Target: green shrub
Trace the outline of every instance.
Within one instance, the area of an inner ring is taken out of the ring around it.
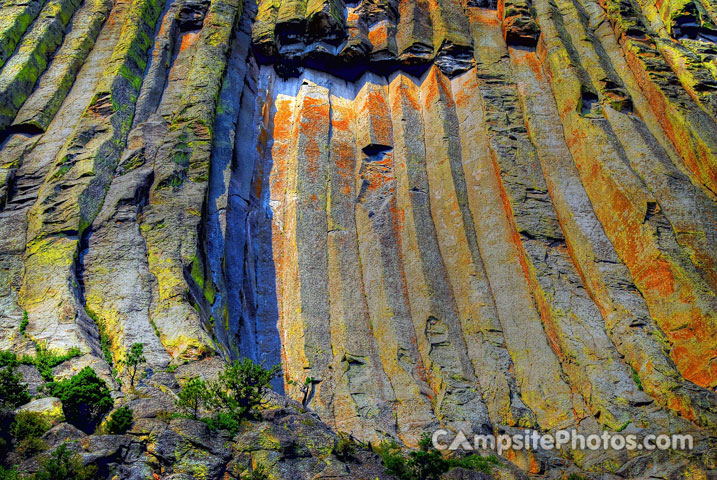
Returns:
[[[357,452],[358,448],[357,442],[348,434],[344,432],[339,432],[335,447],[333,450],[333,454],[338,458],[345,461],[348,460]]]
[[[21,480],[20,474],[18,472],[15,467],[8,469],[5,468],[0,465],[0,480]]]
[[[269,476],[264,465],[259,463],[252,469],[251,473],[247,470],[240,475],[240,480],[268,480]]]
[[[183,409],[186,415],[197,420],[200,409],[204,406],[218,410],[212,417],[200,419],[213,430],[227,430],[234,434],[238,432],[241,420],[255,415],[256,409],[261,406],[263,397],[269,389],[269,383],[278,371],[278,366],[268,370],[248,359],[232,363],[219,374],[217,380],[210,382],[205,382],[197,377],[190,379],[179,392],[176,404]]]
[[[265,394],[270,389],[269,382],[278,374],[278,365],[268,370],[245,357],[242,361],[236,361],[219,373],[217,380],[209,384],[209,404],[214,407],[232,415],[237,419],[248,418],[254,415],[257,408],[261,406]]]
[[[62,444],[45,460],[41,462],[41,467],[34,476],[33,480],[89,480],[93,478],[96,472],[96,467],[92,466],[83,466],[80,456],[72,453],[67,446],[67,444]]]
[[[22,375],[16,371],[16,364],[9,363],[4,367],[0,367],[0,408],[14,408],[24,404],[30,401],[30,396],[26,385],[23,381]]]
[[[48,446],[46,442],[39,438],[35,437],[31,437],[21,441],[17,444],[16,448],[16,452],[23,458],[29,458],[43,451],[47,450]]]
[[[47,385],[51,395],[60,398],[63,404],[63,409],[66,420],[87,433],[91,433],[105,414],[111,410],[113,402],[110,392],[105,382],[97,376],[93,369],[88,366],[69,379]]]
[[[14,411],[7,408],[0,408],[0,465],[4,462],[8,454],[12,450],[13,440],[11,433],[11,426],[14,420]],[[0,475],[0,480],[3,478]]]
[[[50,425],[45,416],[38,412],[20,411],[16,415],[11,427],[11,432],[14,438],[18,441],[25,440],[31,438],[39,438],[50,429]]]
[[[25,335],[26,333],[27,326],[29,325],[29,319],[27,311],[23,311],[23,315],[21,323],[19,329],[21,335]]]
[[[446,459],[451,468],[457,467],[461,467],[465,469],[486,473],[490,473],[493,467],[501,464],[496,456],[492,455],[484,457],[477,454],[473,454],[462,457]]]
[[[107,426],[108,433],[113,434],[124,434],[130,429],[133,423],[133,411],[128,407],[123,406],[114,411],[110,416]]]
[[[222,430],[226,430],[232,435],[236,435],[240,429],[240,420],[235,417],[231,414],[223,412],[219,412],[208,418],[202,418],[201,421],[205,423],[212,431]]]
[[[500,464],[496,456],[484,457],[474,454],[463,457],[453,458],[444,458],[439,451],[433,448],[430,435],[424,434],[419,443],[420,450],[409,452],[407,458],[401,451],[400,447],[394,442],[381,444],[375,450],[381,458],[387,472],[402,480],[439,480],[443,474],[456,467],[460,467],[485,473],[490,473],[493,466]]]
[[[179,393],[176,402],[177,406],[184,410],[192,419],[197,419],[199,410],[209,400],[209,391],[206,383],[198,377],[194,377],[188,380]]]
[[[81,351],[77,347],[73,347],[63,354],[50,349],[42,344],[37,344],[35,357],[28,355],[23,355],[20,361],[20,363],[36,366],[45,381],[50,382],[54,380],[52,369],[63,362],[82,355]]]
[[[19,363],[16,355],[14,352],[8,351],[0,350],[0,367],[16,367]]]

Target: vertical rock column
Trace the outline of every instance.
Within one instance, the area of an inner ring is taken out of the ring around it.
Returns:
[[[28,32],[22,39],[18,47],[18,51],[10,58],[0,73],[0,132],[10,125],[27,98],[31,94],[37,80],[47,67],[50,59],[62,42],[66,28],[81,0],[49,0]]]
[[[402,251],[397,237],[401,235],[401,213],[396,202],[396,181],[394,169],[393,132],[388,92],[385,80],[368,74],[361,79],[354,106],[357,118],[357,148],[359,155],[356,164],[356,197],[355,214],[362,274],[369,314],[377,350],[384,370],[391,382],[396,398],[396,422],[403,439],[420,438],[420,429],[429,427],[434,417],[432,404],[435,400],[435,393],[428,384],[428,373],[417,345],[417,338],[410,309]]]
[[[698,418],[700,423],[709,423],[715,407],[710,405],[709,396],[698,393],[700,389],[682,378],[671,360],[662,335],[649,313],[646,303],[633,283],[628,270],[620,261],[597,218],[582,184],[565,140],[554,133],[562,130],[558,112],[547,81],[534,53],[511,50],[512,67],[518,87],[527,127],[537,151],[540,162],[561,227],[565,234],[567,247],[589,294],[594,300],[605,322],[605,329],[616,348],[640,380],[641,387],[664,407],[678,411],[693,411],[686,416]],[[623,398],[632,407],[651,401],[632,392],[628,395],[622,393],[612,401],[618,405]],[[603,364],[614,368],[616,361],[612,360]]]
[[[77,121],[92,100],[94,92],[104,72],[105,63],[111,56],[118,39],[131,2],[125,0],[116,2],[104,24],[95,46],[77,76],[62,105],[52,119],[43,135],[27,138],[22,135],[10,137],[2,152],[2,168],[11,167],[11,177],[6,177],[15,193],[7,197],[0,214],[0,249],[1,255],[0,296],[3,305],[1,319],[5,333],[1,336],[5,346],[25,341],[22,336],[17,335],[23,313],[18,303],[17,292],[21,287],[25,269],[23,261],[26,243],[27,214],[37,198],[38,192],[56,157],[66,141],[71,136]]]
[[[562,65],[568,37],[560,36],[560,27],[547,2],[539,1],[536,6],[545,44],[539,50],[548,72],[567,140],[584,186],[599,219],[620,258],[630,270],[636,285],[644,296],[652,315],[672,345],[672,357],[684,377],[702,386],[714,386],[717,365],[709,360],[715,353],[714,318],[717,300],[684,251],[677,242],[663,212],[658,208],[659,204],[625,162],[625,152],[609,122],[584,108],[586,91],[591,88],[589,75],[579,63],[571,67],[571,74],[565,74]],[[598,109],[610,111],[611,106],[604,102]]]
[[[111,0],[93,0],[82,4],[72,20],[62,45],[54,55],[46,73],[41,76],[36,88],[23,105],[14,121],[13,126],[21,130],[45,131],[73,85],[79,71],[93,47],[103,24],[112,8],[113,4]]]
[[[318,385],[317,402],[330,404],[335,429],[350,432],[367,432],[378,431],[393,435],[397,433],[395,415],[395,396],[389,379],[383,370],[375,346],[360,269],[345,267],[360,264],[356,227],[355,210],[356,187],[355,176],[356,163],[359,158],[356,142],[356,114],[354,107],[352,85],[332,84],[330,93],[331,117],[331,131],[329,149],[329,180],[327,196],[328,234],[328,262],[332,356],[333,354],[332,373]],[[371,441],[380,441],[379,435],[371,434]]]
[[[199,241],[199,227],[209,179],[209,166],[217,102],[227,64],[227,55],[230,43],[242,6],[239,0],[213,0],[209,6],[196,44],[194,56],[178,106],[172,115],[168,132],[156,155],[154,169],[155,176],[149,195],[149,205],[145,208],[141,221],[141,230],[147,245],[150,271],[158,281],[150,312],[151,321],[157,326],[163,344],[172,357],[195,358],[205,355],[212,347],[201,318],[193,304],[206,293],[204,262]]]
[[[530,146],[519,144],[515,135],[511,132],[508,115],[514,115],[515,106],[505,101],[515,96],[508,82],[506,66],[500,59],[504,54],[504,42],[493,12],[473,9],[470,14],[478,66],[477,73],[479,78],[498,79],[490,82],[479,81],[479,91],[483,99],[482,108],[473,109],[474,120],[467,123],[465,127],[476,129],[476,139],[482,142],[470,149],[471,143],[462,144],[468,203],[474,224],[481,254],[487,273],[508,350],[513,361],[518,388],[527,407],[533,412],[542,429],[566,428],[585,415],[585,408],[580,397],[573,394],[565,378],[557,355],[548,340],[541,316],[532,294],[523,245],[514,225],[512,209],[501,184],[499,163],[505,156],[509,162],[513,156],[527,155],[522,149]]]
[[[289,378],[302,384],[307,376],[319,379],[331,361],[331,344],[329,322],[329,305],[327,239],[328,230],[326,213],[328,169],[328,149],[330,110],[327,88],[305,80],[299,88],[293,120],[293,140],[286,152],[290,157],[287,166],[286,204],[281,281],[283,325],[285,360],[285,372]]]
[[[107,63],[103,77],[73,133],[55,159],[54,163],[38,194],[38,200],[28,214],[27,246],[25,252],[25,275],[21,292],[21,297],[30,317],[29,334],[38,341],[47,341],[50,346],[63,349],[76,345],[86,352],[98,346],[93,339],[96,331],[93,323],[84,312],[80,288],[76,274],[76,262],[80,237],[99,211],[107,188],[126,141],[141,83],[154,24],[159,16],[160,6],[155,0],[135,0],[130,7],[121,35]],[[71,179],[70,188],[61,188]]]
[[[417,237],[420,270],[406,268],[414,323],[421,350],[429,370],[431,383],[437,394],[435,409],[440,420],[450,422],[460,418],[476,432],[487,432],[492,430],[486,407],[481,398],[482,389],[477,380],[468,356],[462,329],[462,320],[468,321],[468,303],[478,304],[478,283],[467,284],[475,274],[474,258],[479,255],[466,198],[457,118],[448,80],[437,67],[432,67],[420,86],[420,104],[425,130],[425,173],[427,182],[421,188],[428,193],[429,211],[414,212],[423,231]],[[424,283],[420,291],[413,290],[417,284]],[[430,214],[428,218],[420,216]]]

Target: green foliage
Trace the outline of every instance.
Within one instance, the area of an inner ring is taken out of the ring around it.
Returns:
[[[129,407],[123,406],[114,411],[111,415],[107,424],[107,431],[111,434],[124,434],[130,429],[133,423],[133,411]]]
[[[31,438],[39,438],[50,429],[50,424],[42,414],[38,412],[20,411],[16,415],[11,427],[11,432],[14,438],[18,441],[25,440]]]
[[[48,458],[41,462],[41,467],[33,477],[29,477],[33,480],[89,480],[93,478],[96,472],[96,467],[92,466],[84,466],[80,456],[71,452],[66,444],[62,444]]]
[[[8,469],[6,469],[0,465],[0,480],[21,480],[20,474],[18,472],[15,467]]]
[[[586,480],[586,478],[582,476],[575,473],[570,473],[568,476],[567,480]]]
[[[41,452],[46,450],[48,447],[47,443],[41,439],[36,437],[30,437],[18,443],[16,447],[16,452],[23,458],[29,458]]]
[[[212,431],[225,430],[229,432],[232,436],[238,433],[241,425],[240,420],[235,417],[231,414],[223,412],[219,412],[208,418],[202,418],[201,421],[207,425]]]
[[[344,432],[338,432],[338,436],[333,452],[334,455],[341,460],[347,461],[357,452],[358,448],[357,442],[353,439],[351,435]]]
[[[252,470],[251,472],[247,471],[243,472],[240,476],[240,480],[268,480],[269,478],[266,467],[262,464],[258,463]]]
[[[14,420],[14,411],[7,408],[0,408],[0,464],[5,461],[7,455],[12,449],[13,439],[11,433],[11,426]],[[2,475],[0,475],[0,480],[2,480]]]
[[[430,435],[428,433],[424,433],[421,437],[418,443],[419,449],[422,451],[428,451],[432,449],[433,447],[432,439]]]
[[[179,393],[176,402],[177,406],[186,412],[191,418],[196,419],[198,418],[198,413],[201,407],[206,404],[210,396],[207,384],[198,377],[193,377],[185,384]]]
[[[638,373],[635,368],[632,368],[632,377],[637,386],[639,390],[643,390],[643,386],[639,377]]]
[[[236,418],[247,418],[253,416],[257,408],[261,406],[263,397],[269,389],[269,382],[278,374],[278,367],[274,366],[269,370],[247,358],[240,361],[236,361],[220,372],[217,380],[209,384],[210,399],[209,404],[214,407],[231,414]]]
[[[0,368],[5,367],[16,367],[19,363],[16,355],[14,352],[8,351],[0,350]]]
[[[278,367],[274,367],[268,370],[248,359],[233,363],[220,372],[216,381],[206,382],[197,377],[190,379],[183,387],[179,393],[176,403],[190,418],[198,419],[200,408],[205,407],[219,410],[212,417],[200,419],[213,430],[227,430],[233,434],[237,433],[240,427],[241,420],[252,417],[261,405],[263,397],[269,389],[269,383],[278,371]]]
[[[0,408],[13,408],[24,404],[30,401],[30,396],[21,374],[16,370],[17,363],[9,363],[4,367],[0,367]]]
[[[22,335],[25,335],[26,333],[27,326],[29,325],[29,319],[28,314],[26,310],[24,310],[22,320],[20,325],[19,330]]]
[[[178,367],[177,365],[168,365],[166,369],[167,372],[170,373],[174,373]]]
[[[141,343],[134,343],[131,347],[129,352],[126,356],[122,363],[127,367],[130,373],[130,385],[134,387],[134,381],[138,366],[147,361],[143,354],[144,345]]]
[[[465,469],[487,473],[491,472],[492,468],[500,464],[500,463],[496,456],[492,455],[485,457],[476,454],[472,454],[463,457],[455,458],[451,458],[447,460],[451,468],[457,467],[461,467]]]
[[[106,383],[98,377],[91,367],[86,367],[78,373],[69,379],[48,385],[50,394],[61,399],[66,420],[87,433],[91,433],[102,418],[113,407],[113,401]]]
[[[62,363],[73,358],[78,357],[82,355],[81,351],[76,347],[72,347],[64,354],[51,350],[42,344],[37,344],[35,357],[28,355],[23,355],[19,362],[21,363],[36,366],[44,380],[48,382],[52,382],[54,378],[52,371],[53,368]]]
[[[493,467],[499,464],[498,458],[492,455],[485,457],[475,454],[454,458],[444,458],[439,451],[433,448],[430,435],[425,434],[419,442],[419,450],[409,452],[407,458],[401,451],[400,447],[394,442],[380,444],[375,450],[381,458],[387,472],[402,480],[437,480],[452,468],[458,467],[490,474]]]

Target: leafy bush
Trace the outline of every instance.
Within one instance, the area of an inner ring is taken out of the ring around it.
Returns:
[[[59,353],[49,348],[42,344],[37,344],[35,357],[28,355],[23,355],[20,361],[20,363],[36,366],[44,380],[51,383],[54,379],[52,371],[53,368],[62,363],[73,358],[81,356],[82,354],[78,347],[71,347],[66,353]]]
[[[333,454],[338,458],[345,461],[348,460],[357,452],[358,448],[357,442],[348,434],[344,432],[339,432],[335,447],[333,450]]]
[[[96,467],[92,466],[83,466],[80,456],[72,453],[64,442],[47,459],[41,462],[41,467],[34,476],[33,480],[89,480],[93,478],[96,472]]]
[[[268,480],[269,476],[264,465],[259,462],[252,470],[251,472],[246,471],[240,475],[240,480]]]
[[[439,451],[433,448],[430,435],[424,434],[419,443],[420,450],[408,452],[408,458],[402,453],[400,447],[395,443],[384,443],[375,449],[381,458],[387,472],[402,480],[439,480],[442,474],[448,472],[451,468],[460,467],[485,473],[490,473],[492,467],[499,464],[497,457],[493,456],[484,457],[474,454],[463,457],[453,458],[444,458]]]
[[[240,420],[235,417],[231,414],[223,412],[219,412],[208,418],[202,418],[201,421],[205,423],[212,431],[222,430],[226,430],[232,435],[236,435],[240,429]]]
[[[20,411],[16,415],[11,427],[11,432],[14,438],[18,441],[25,440],[31,438],[39,438],[50,429],[50,424],[42,414],[38,412]]]
[[[63,409],[66,420],[87,433],[91,433],[105,414],[110,411],[113,405],[113,401],[106,383],[98,377],[91,367],[86,367],[69,379],[47,385],[51,395],[60,398],[63,404]]]
[[[26,385],[23,381],[22,375],[16,371],[17,363],[7,363],[5,367],[0,367],[0,408],[14,408],[24,404],[30,401],[30,396]]]
[[[483,472],[484,473],[490,473],[493,467],[499,465],[500,463],[496,456],[490,455],[485,457],[476,454],[473,454],[462,457],[456,458],[451,458],[447,460],[451,468],[457,467],[461,467],[465,469]]]
[[[48,447],[47,443],[41,439],[36,437],[31,437],[19,442],[16,448],[16,452],[23,458],[29,458],[40,452],[45,451]]]
[[[107,431],[111,434],[123,434],[129,430],[133,423],[133,411],[128,407],[123,406],[114,411],[111,415],[107,424]]]
[[[21,335],[25,335],[26,333],[27,326],[29,325],[29,320],[28,313],[25,309],[25,311],[23,311],[23,315],[21,323],[19,329]]]
[[[209,391],[206,383],[198,377],[193,377],[185,384],[179,393],[176,402],[177,406],[183,409],[192,419],[197,419],[200,408],[205,405],[209,398]]]
[[[5,468],[0,465],[0,480],[20,480],[21,478],[18,472],[15,467],[8,469]]]
[[[19,363],[16,355],[14,352],[8,351],[0,350],[0,367],[16,367]]]
[[[236,361],[220,372],[217,380],[209,384],[209,404],[214,407],[230,414],[238,419],[247,418],[255,414],[255,410],[262,404],[263,397],[269,389],[269,383],[278,373],[277,365],[268,370],[245,357],[242,361]]]

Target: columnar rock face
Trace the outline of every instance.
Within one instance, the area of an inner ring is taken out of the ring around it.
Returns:
[[[708,478],[717,471],[717,47],[717,8],[707,0],[359,0],[85,0],[3,0],[0,19],[0,348],[27,351],[39,343],[60,351],[79,346],[85,363],[107,375],[134,342],[143,342],[148,365],[155,370],[216,355],[229,359],[245,357],[283,368],[274,388],[300,400],[303,381],[311,377],[307,405],[333,428],[373,442],[391,438],[414,447],[422,434],[440,426],[483,433],[574,428],[581,432],[688,433],[696,436],[696,453],[564,450],[540,455],[509,452],[507,457],[536,475],[569,465],[623,477]]]

